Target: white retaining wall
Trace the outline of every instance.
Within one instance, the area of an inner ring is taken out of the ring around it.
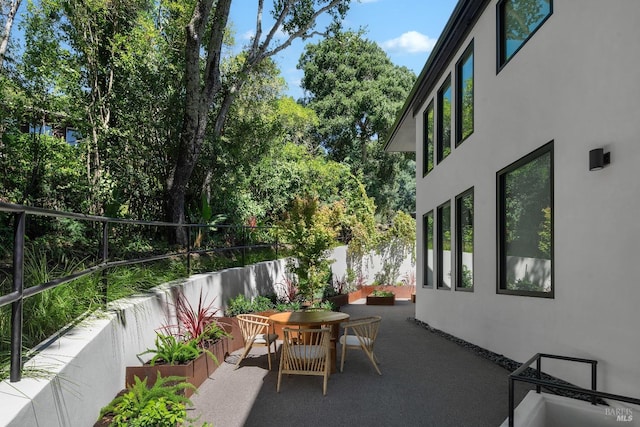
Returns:
[[[332,270],[334,278],[341,279],[347,275],[347,269],[356,270],[357,265],[351,265],[347,257],[347,246],[342,246],[334,248],[329,258],[333,260]],[[382,271],[383,263],[382,256],[372,253],[363,258],[361,265],[363,276],[367,284],[372,284],[376,275]],[[399,273],[395,280],[394,284],[400,282],[405,274],[412,272],[415,273],[415,262],[413,262],[409,254],[402,262],[399,269]]]
[[[250,297],[274,292],[274,285],[282,280],[285,272],[285,260],[265,262],[242,268],[237,268],[193,276],[183,282],[176,282],[160,286],[150,294],[120,300],[110,304],[108,312],[92,317],[72,329],[28,362],[26,366],[35,366],[46,370],[54,376],[52,380],[25,378],[18,383],[0,382],[0,425],[21,427],[30,426],[67,426],[72,427],[92,425],[97,420],[100,409],[109,403],[124,386],[126,366],[141,364],[136,355],[153,346],[156,329],[170,322],[168,315],[173,301],[171,294],[181,288],[192,305],[196,306],[201,292],[207,302],[214,301],[214,307],[223,308],[229,299],[241,294]]]
[[[97,420],[100,409],[109,403],[124,386],[126,366],[141,364],[138,354],[154,346],[155,332],[161,326],[171,324],[173,295],[180,288],[192,306],[197,306],[201,291],[205,305],[214,300],[213,306],[223,310],[230,299],[242,294],[250,297],[282,292],[279,286],[286,274],[286,260],[265,262],[242,268],[234,268],[212,273],[195,275],[184,281],[177,281],[157,287],[151,293],[128,298],[111,303],[108,310],[81,322],[26,363],[27,367],[42,368],[52,375],[52,379],[37,379],[25,377],[18,383],[0,382],[0,425],[20,427],[29,426],[65,427],[90,426]],[[333,272],[338,278],[346,274],[347,265],[345,245],[334,250],[330,258],[334,259]],[[365,263],[363,271],[371,282],[381,268],[380,257],[372,254]],[[401,266],[399,280],[402,275],[414,269],[408,258]],[[151,356],[143,356],[145,362]]]

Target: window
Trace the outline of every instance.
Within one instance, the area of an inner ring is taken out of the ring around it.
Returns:
[[[51,136],[54,134],[53,129],[50,125],[35,125],[29,124],[28,131],[28,133],[33,134],[37,134]]]
[[[73,146],[75,146],[79,143],[82,138],[82,136],[79,131],[73,128],[67,127],[65,131],[65,139],[67,143]]]
[[[498,40],[498,69],[502,68],[542,25],[552,13],[552,0],[503,0],[497,4]]]
[[[458,145],[473,133],[474,125],[474,70],[473,47],[473,40],[456,65],[456,138],[456,146]]]
[[[423,115],[423,123],[424,133],[423,137],[424,141],[423,154],[423,177],[433,169],[434,161],[434,114],[433,101],[430,102]]]
[[[451,289],[451,203],[448,201],[437,208],[437,261],[438,265],[437,270],[437,287],[440,289]]]
[[[473,277],[474,234],[474,194],[472,188],[456,197],[456,289],[472,291],[474,286]]]
[[[424,272],[423,287],[433,287],[433,266],[434,268],[433,259],[433,211],[430,211],[423,215],[423,227],[424,245],[423,264]]]
[[[498,227],[499,231],[498,260],[498,293],[547,297],[553,297],[553,141],[514,163],[497,174],[498,196]]]
[[[438,92],[438,137],[437,158],[438,164],[451,153],[451,112],[452,108],[451,103],[451,80],[449,76]]]

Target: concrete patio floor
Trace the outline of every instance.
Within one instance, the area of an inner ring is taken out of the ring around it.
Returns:
[[[194,405],[188,416],[198,418],[197,426],[206,421],[218,427],[261,426],[469,426],[477,427],[500,425],[508,415],[508,371],[503,368],[463,347],[427,330],[409,319],[413,318],[415,305],[409,301],[400,300],[393,306],[371,306],[355,303],[341,308],[353,318],[380,314],[383,318],[375,349],[383,376],[378,376],[364,352],[356,350],[348,351],[343,373],[337,372],[329,378],[327,396],[322,396],[322,378],[309,376],[283,376],[280,393],[276,392],[278,358],[274,362],[273,369],[269,372],[265,347],[254,348],[249,357],[242,362],[238,370],[233,369],[241,351],[234,352],[205,382],[192,398]],[[524,386],[517,386],[516,391],[516,405],[529,390]]]

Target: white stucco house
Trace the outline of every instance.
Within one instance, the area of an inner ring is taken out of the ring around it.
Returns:
[[[538,352],[598,360],[598,390],[640,398],[640,103],[640,0],[460,0],[426,63],[389,136],[386,150],[416,152],[417,281],[416,318],[459,338],[523,363]],[[589,369],[562,362],[545,362],[545,372],[589,389]]]

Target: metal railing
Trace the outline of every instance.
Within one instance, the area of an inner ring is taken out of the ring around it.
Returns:
[[[107,269],[178,257],[186,257],[188,278],[191,272],[191,259],[193,254],[219,253],[229,251],[241,251],[243,266],[247,250],[270,248],[275,251],[275,259],[278,259],[278,250],[279,246],[277,228],[273,227],[213,225],[205,224],[179,224],[167,222],[130,220],[57,211],[0,202],[0,212],[13,213],[13,259],[12,266],[13,276],[11,292],[0,296],[0,307],[11,304],[10,371],[10,382],[16,382],[21,380],[22,356],[23,303],[25,299],[79,278],[102,271],[103,275],[104,303],[107,301],[108,285],[104,274]],[[100,261],[95,265],[56,279],[25,288],[24,272],[26,221],[28,215],[87,221],[101,224],[100,251],[99,255]],[[187,228],[187,241],[186,248],[171,252],[135,258],[116,260],[109,260],[109,229],[114,224],[155,227]],[[207,231],[225,229],[236,238],[228,238],[227,245],[212,247],[195,247],[192,237],[192,233],[201,233],[203,229]],[[274,229],[274,241],[248,245],[247,236],[256,230]],[[239,245],[237,241],[238,229],[241,236]]]
[[[597,361],[595,360],[564,356],[540,353],[539,352],[509,375],[509,408],[508,423],[509,427],[514,427],[514,392],[515,382],[519,381],[536,385],[536,392],[540,394],[542,386],[551,391],[562,390],[584,395],[590,397],[592,405],[596,405],[597,399],[607,399],[640,405],[640,399],[598,391],[597,390]],[[561,383],[542,378],[542,358],[562,360],[588,364],[591,364],[591,389],[586,389],[569,384]],[[521,376],[530,366],[534,361],[536,362],[535,377],[529,377]]]

